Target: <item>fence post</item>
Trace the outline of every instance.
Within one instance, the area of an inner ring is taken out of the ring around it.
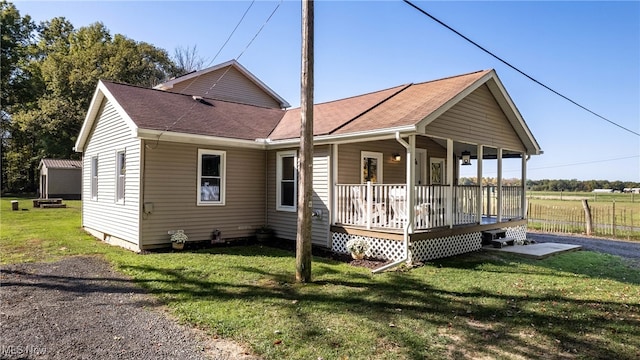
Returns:
[[[583,207],[585,214],[586,227],[586,231],[587,235],[591,235],[592,233],[592,219],[590,207],[589,207],[587,199],[583,199],[582,202]]]
[[[615,199],[613,199],[613,203],[612,220],[612,227],[613,237],[617,236],[616,235],[616,210],[615,212],[616,204]]]

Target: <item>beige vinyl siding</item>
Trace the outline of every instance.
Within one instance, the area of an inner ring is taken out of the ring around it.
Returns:
[[[487,85],[482,85],[427,126],[425,130],[427,135],[445,138],[451,138],[457,141],[485,145],[498,148],[504,148],[516,151],[525,151],[524,146],[488,88]]]
[[[86,146],[83,156],[83,185],[82,198],[83,214],[82,218],[83,226],[96,230],[104,234],[116,237],[139,245],[139,217],[138,212],[139,206],[140,162],[140,140],[132,136],[131,130],[109,101],[105,101],[102,105],[91,136]],[[116,154],[117,150],[125,150],[126,156],[125,200],[123,204],[116,204],[115,194],[116,188]],[[98,156],[98,187],[97,200],[91,200],[91,160],[93,156]]]
[[[404,184],[406,171],[406,149],[394,139],[386,140],[357,143],[342,144],[338,146],[338,183],[343,184],[359,184],[361,180],[361,151],[375,152],[379,152],[383,154],[383,184]],[[446,157],[446,149],[427,137],[417,136],[416,141],[416,148],[427,149],[427,157]],[[402,160],[398,162],[391,158],[394,153],[401,154]]]
[[[256,229],[264,223],[265,196],[265,154],[263,150],[203,146],[165,142],[148,141],[145,146],[144,179],[144,203],[154,204],[152,213],[143,215],[142,226],[142,242],[144,247],[169,243],[168,230],[183,229],[191,241],[210,240],[213,230],[220,230],[222,239],[229,239],[253,236]],[[226,174],[225,205],[217,205],[197,206],[197,199],[199,195],[197,174],[198,158],[198,149],[225,151],[226,161]]]
[[[331,217],[330,206],[330,200],[331,189],[330,181],[331,177],[330,168],[330,146],[314,146],[313,177],[313,211],[320,211],[322,215],[319,217],[312,217],[312,242],[315,244],[329,247],[329,233]]]
[[[280,103],[233,67],[227,67],[201,75],[197,77],[174,84],[173,88],[168,91],[230,101],[240,103],[272,108],[281,108]]]
[[[314,217],[312,220],[312,244],[329,247],[329,228],[331,219],[330,208],[330,195],[331,191],[330,182],[330,151],[328,146],[319,146],[314,148],[313,175],[313,211],[319,210],[322,214],[321,217]],[[285,150],[274,150],[267,153],[268,160],[267,181],[267,222],[269,226],[273,228],[278,238],[295,241],[297,234],[297,212],[281,211],[276,210],[276,156],[279,151],[287,151]]]

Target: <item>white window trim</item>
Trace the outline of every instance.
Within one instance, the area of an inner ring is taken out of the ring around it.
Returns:
[[[99,158],[97,155],[91,157],[90,170],[90,196],[91,200],[96,201],[98,200],[98,185],[99,175],[98,177],[99,169]],[[94,185],[94,177],[95,179],[95,188]],[[94,165],[94,160],[95,162],[95,168]]]
[[[197,206],[224,206],[226,199],[226,151],[203,149],[198,149],[197,174],[196,192]],[[221,157],[220,164],[221,170],[220,179],[220,201],[201,201],[201,187],[202,165],[202,155],[217,155]]]
[[[115,199],[115,204],[125,204],[126,184],[126,165],[127,167],[126,151],[125,149],[121,149],[116,151],[115,160],[115,193],[114,191]],[[120,154],[124,155],[125,168],[124,181],[122,184],[122,188],[120,188],[120,172],[119,174],[120,164],[119,162],[120,158]],[[120,192],[123,195],[120,199]]]
[[[362,170],[364,165],[364,158],[373,158],[377,159],[377,184],[383,184],[383,153],[379,152],[361,151],[361,155],[360,159],[361,159],[360,167],[359,172],[360,170],[361,183],[364,184],[365,182],[364,175]]]
[[[277,152],[276,161],[276,210],[281,211],[294,212],[297,210],[298,176],[298,162],[297,151],[292,150],[290,151],[285,151]],[[292,157],[293,155],[294,161],[294,206],[289,206],[281,205],[281,195],[282,167],[282,159],[285,157]]]

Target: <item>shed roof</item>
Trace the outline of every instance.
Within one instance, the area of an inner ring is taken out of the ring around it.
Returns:
[[[43,158],[40,163],[39,168],[45,167],[49,169],[82,169],[82,160],[61,159]]]

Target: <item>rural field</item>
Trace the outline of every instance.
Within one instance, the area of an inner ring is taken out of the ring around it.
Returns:
[[[593,226],[593,231],[591,235],[608,237],[636,241],[640,241],[640,194],[622,193],[557,192],[543,192],[527,191],[529,228],[549,232],[586,234],[586,221],[583,203],[585,199],[591,211]]]
[[[313,260],[313,283],[295,284],[295,253],[261,245],[232,246],[185,250],[180,252],[162,251],[137,254],[101,243],[80,229],[80,201],[69,201],[66,209],[31,209],[29,199],[19,199],[23,211],[11,211],[9,198],[2,198],[1,203],[0,261],[5,264],[40,262],[54,262],[76,256],[90,256],[101,259],[153,296],[180,321],[215,337],[230,339],[247,346],[254,353],[266,359],[634,359],[640,358],[640,268],[622,258],[588,251],[570,252],[538,261],[513,255],[479,252],[426,263],[418,267],[374,275],[367,269],[317,256]]]

